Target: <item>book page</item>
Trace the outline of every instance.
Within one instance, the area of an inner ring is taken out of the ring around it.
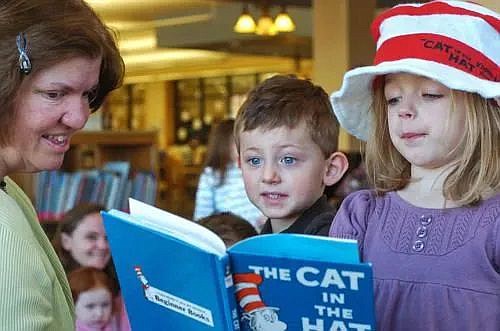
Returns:
[[[226,248],[224,242],[214,233],[208,229],[194,222],[142,202],[131,198],[129,198],[130,215],[135,218],[139,219],[147,226],[153,228],[158,231],[167,233],[179,239],[187,242],[195,246],[220,256],[226,255]]]

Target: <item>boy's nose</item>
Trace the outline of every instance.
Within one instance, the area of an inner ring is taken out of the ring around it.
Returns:
[[[280,181],[280,177],[278,172],[276,168],[272,163],[269,163],[265,165],[263,170],[262,181],[265,183],[271,184],[275,184],[279,182]]]

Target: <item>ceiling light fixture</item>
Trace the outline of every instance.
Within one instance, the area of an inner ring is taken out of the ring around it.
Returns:
[[[291,32],[295,30],[296,26],[292,19],[286,11],[286,6],[282,5],[280,12],[274,20],[270,15],[269,6],[265,3],[261,8],[261,14],[256,24],[254,19],[250,13],[248,4],[244,4],[242,12],[233,28],[234,31],[238,33],[247,34],[254,33],[261,36],[273,36],[281,32]]]
[[[277,34],[278,32],[273,20],[269,14],[269,10],[267,6],[262,8],[262,13],[259,19],[258,20],[257,26],[255,30],[256,35],[267,36],[273,36]]]
[[[291,32],[295,30],[295,24],[292,19],[288,14],[286,10],[286,6],[283,5],[281,8],[281,11],[277,16],[274,22],[274,26],[275,25],[278,32]]]
[[[242,12],[233,28],[235,32],[240,33],[254,33],[256,30],[256,24],[253,18],[250,14],[249,12],[248,5],[244,5]]]

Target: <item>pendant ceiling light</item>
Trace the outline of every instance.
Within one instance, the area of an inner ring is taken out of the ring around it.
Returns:
[[[253,18],[250,14],[249,12],[248,5],[244,5],[242,12],[233,28],[235,32],[240,33],[255,33],[256,31],[256,24]]]
[[[258,20],[257,26],[255,32],[257,35],[266,36],[273,36],[277,34],[278,32],[273,20],[269,14],[269,10],[267,6],[262,8],[262,13],[259,19]]]
[[[275,25],[278,32],[291,32],[295,30],[295,25],[292,19],[288,14],[285,6],[281,6],[281,11],[277,16],[274,22],[274,26]]]

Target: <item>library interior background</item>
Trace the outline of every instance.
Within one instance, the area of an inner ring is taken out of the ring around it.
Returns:
[[[379,11],[398,3],[415,1],[369,0],[263,0],[259,1],[157,0],[87,0],[116,32],[126,69],[124,85],[110,96],[100,111],[92,115],[85,129],[73,137],[62,170],[33,175],[19,174],[14,178],[32,198],[44,224],[53,224],[79,199],[95,200],[110,208],[126,208],[120,195],[135,196],[159,207],[188,218],[192,217],[197,181],[203,165],[208,133],[212,125],[225,118],[234,117],[249,90],[261,81],[277,73],[292,74],[311,79],[330,93],[339,88],[344,72],[354,67],[371,64],[375,46],[369,32],[369,24]],[[341,132],[339,150],[356,155],[363,146],[356,139]],[[493,0],[475,1],[500,12],[500,2]],[[126,177],[118,191],[108,184]],[[251,16],[254,23],[239,22],[243,14]],[[278,17],[287,17],[278,24]]]

